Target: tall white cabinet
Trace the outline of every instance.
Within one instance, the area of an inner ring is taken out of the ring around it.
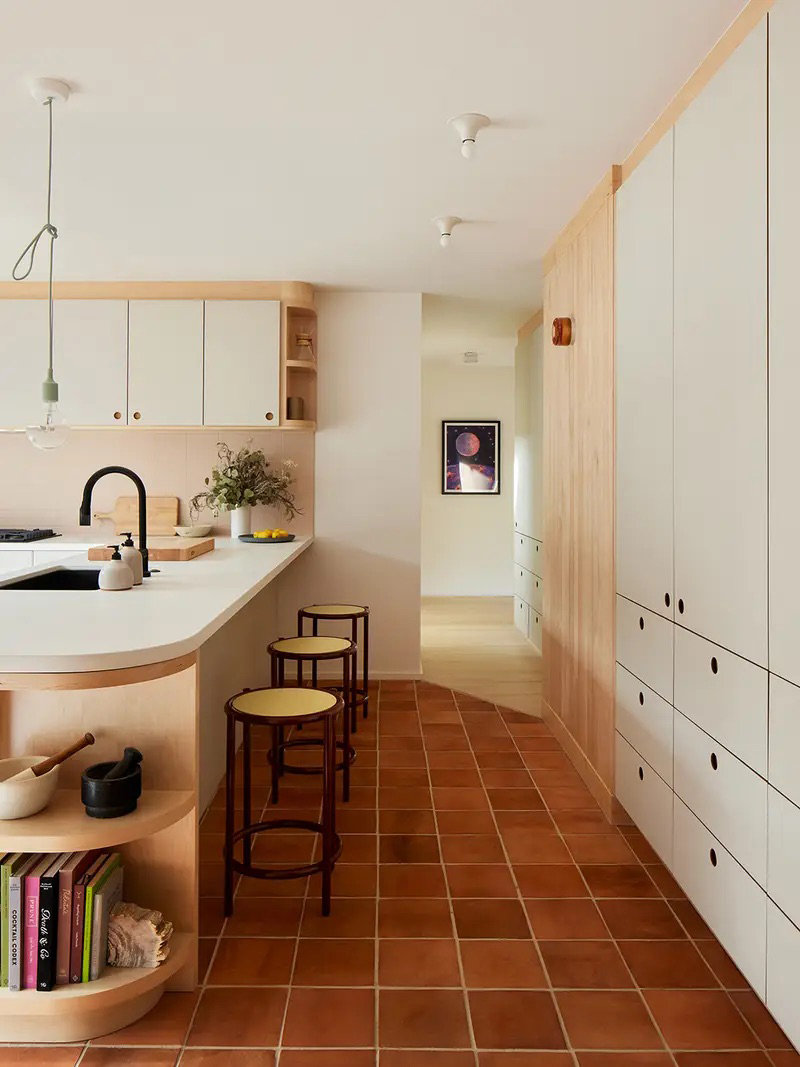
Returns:
[[[515,624],[537,649],[541,649],[542,617],[544,593],[542,576],[544,557],[542,499],[543,410],[543,368],[542,329],[541,325],[517,345],[515,356],[514,516],[514,602]]]
[[[800,447],[800,367],[793,332],[800,222],[800,3],[780,0],[764,18],[680,117],[674,128],[622,185],[616,197],[617,581],[617,796],[794,1043],[800,1045],[800,612],[800,508],[796,470]]]

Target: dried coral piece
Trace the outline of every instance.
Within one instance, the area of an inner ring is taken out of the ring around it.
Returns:
[[[110,966],[152,968],[158,967],[169,955],[169,943],[173,930],[173,924],[164,918],[161,912],[144,908],[132,903],[119,902],[111,909],[108,932],[108,952],[107,961]]]

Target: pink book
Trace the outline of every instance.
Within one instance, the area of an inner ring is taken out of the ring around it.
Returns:
[[[25,877],[24,930],[23,953],[23,989],[37,989],[38,949],[39,896],[41,875],[46,871],[53,861],[53,855],[45,855],[42,859]]]

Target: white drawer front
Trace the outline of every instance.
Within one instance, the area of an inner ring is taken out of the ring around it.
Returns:
[[[616,728],[667,783],[671,785],[673,776],[673,707],[618,663],[616,670]]]
[[[676,795],[674,815],[674,875],[688,896],[757,993],[764,999],[766,980],[766,894]]]
[[[532,569],[535,574],[543,577],[544,559],[544,543],[534,539],[533,544],[533,552]]]
[[[673,791],[656,773],[652,768],[628,743],[618,732],[616,739],[616,795],[622,805],[667,866],[672,867],[673,809]]]
[[[528,636],[530,641],[535,645],[537,649],[541,650],[542,644],[542,615],[533,608],[529,612],[529,625]]]
[[[514,570],[514,595],[520,599],[528,601],[525,595],[525,570],[518,565],[515,565]]]
[[[800,777],[798,770],[797,754],[800,750],[800,688],[771,674],[769,682],[769,782],[800,806]]]
[[[794,1045],[800,1047],[800,998],[797,993],[800,986],[800,932],[772,902],[767,901],[767,958],[766,1003],[768,1008]]]
[[[537,611],[541,612],[543,605],[543,584],[542,579],[534,574],[532,574],[531,579],[531,597],[530,604]]]
[[[673,632],[675,628],[673,623],[617,595],[616,602],[616,660],[671,704],[673,694]]]
[[[767,886],[767,782],[676,710],[674,714],[674,788],[676,793],[763,888]]]
[[[680,627],[675,628],[675,707],[766,779],[767,773],[767,696],[768,676],[765,670]]]
[[[514,600],[514,609],[515,625],[517,629],[527,637],[529,630],[529,605],[525,602],[515,595]]]
[[[532,538],[522,534],[515,534],[514,562],[529,571],[533,571],[534,555],[534,542]]]
[[[770,788],[768,803],[768,859],[767,890],[769,895],[794,922],[800,925],[800,810],[774,789]]]

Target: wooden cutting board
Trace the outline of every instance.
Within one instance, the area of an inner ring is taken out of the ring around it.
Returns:
[[[213,537],[195,538],[182,538],[174,535],[170,537],[158,537],[148,538],[148,552],[150,562],[165,562],[188,561],[215,550],[215,541]],[[89,560],[98,561],[111,559],[113,549],[103,546],[97,546],[90,549],[88,553]],[[133,540],[138,543],[137,538]]]
[[[179,499],[173,496],[153,496],[147,495],[147,533],[155,535],[174,535],[174,527],[178,525]],[[134,534],[138,532],[139,514],[138,496],[122,496],[117,498],[114,509],[108,513],[94,512],[94,518],[102,519],[107,518],[112,520],[116,534],[130,531]]]

